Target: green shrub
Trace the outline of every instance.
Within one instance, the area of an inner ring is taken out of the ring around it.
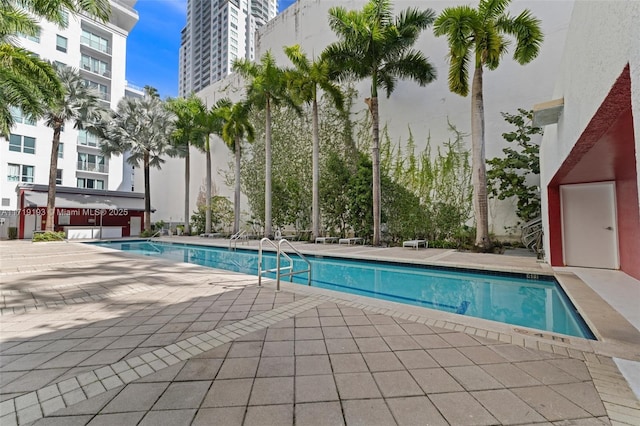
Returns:
[[[17,239],[18,234],[18,230],[17,227],[9,227],[8,230],[8,239],[12,240]]]
[[[38,233],[34,234],[32,238],[33,242],[38,242],[59,241],[63,241],[65,238],[65,233],[61,231],[62,232],[48,232]]]

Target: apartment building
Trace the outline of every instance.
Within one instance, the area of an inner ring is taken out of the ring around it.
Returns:
[[[135,89],[127,88],[125,76],[126,42],[127,36],[138,20],[138,14],[133,8],[137,0],[111,0],[112,13],[108,23],[98,22],[84,15],[74,16],[68,15],[68,28],[61,28],[49,22],[40,22],[41,30],[37,37],[19,37],[19,44],[46,59],[78,69],[86,84],[97,89],[105,106],[115,109],[119,100],[124,96],[126,90],[135,93]],[[0,138],[0,210],[14,210],[18,209],[16,188],[19,183],[48,185],[51,144],[53,132],[42,120],[36,122],[23,115],[19,109],[13,109],[15,124],[8,139]],[[124,156],[108,157],[102,155],[97,138],[85,131],[75,129],[69,124],[62,132],[58,159],[57,184],[64,187],[104,190],[131,191],[133,183],[131,167],[126,164]]]
[[[181,45],[179,55],[179,79],[178,92],[181,97],[193,92],[197,92],[230,74],[233,61],[238,58],[255,59],[255,31],[277,15],[278,0],[189,0],[187,6],[187,22],[181,33]]]

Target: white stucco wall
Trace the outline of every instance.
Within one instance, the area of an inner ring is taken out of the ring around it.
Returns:
[[[530,64],[521,67],[507,55],[498,70],[485,72],[486,158],[498,157],[505,144],[501,134],[509,129],[499,112],[515,112],[519,107],[530,108],[533,104],[545,101],[552,97],[554,83],[558,74],[573,1],[538,1],[514,1],[509,10],[515,15],[527,7],[541,20],[545,39],[540,56]],[[380,103],[381,125],[387,124],[392,141],[407,140],[409,126],[413,133],[418,149],[424,148],[429,134],[433,145],[449,139],[447,118],[463,132],[470,133],[470,100],[449,92],[447,81],[448,64],[446,60],[447,46],[446,38],[435,38],[431,28],[423,32],[415,47],[424,52],[437,69],[439,79],[424,88],[410,81],[399,81],[389,100],[381,94]],[[298,43],[309,56],[319,53],[336,38],[327,22],[329,7],[339,5],[349,9],[361,9],[365,1],[300,0],[263,27],[258,34],[256,58],[270,48],[281,66],[290,66],[282,47]],[[154,192],[161,193],[171,180],[181,179],[184,165],[178,160],[169,160],[161,173],[154,173],[153,180],[159,182]],[[411,0],[396,0],[396,12],[408,7],[433,8],[437,15],[446,7],[470,2],[445,0],[426,2]],[[492,223],[512,225],[515,220],[512,203],[506,202],[509,207],[493,208],[491,214]],[[181,217],[183,208],[178,204],[165,212],[165,203],[154,196],[153,204],[158,210],[156,218]],[[213,102],[222,95],[216,91],[221,87],[226,88],[237,79],[233,77],[203,90],[199,95]],[[192,194],[197,194],[197,182],[204,182],[204,170],[198,170],[197,164],[204,164],[204,159],[199,160],[194,156],[192,166]],[[218,144],[214,144],[218,156],[214,157],[214,168],[226,168],[230,157],[225,147],[217,148]],[[354,107],[360,111],[365,108],[363,100],[368,94],[370,82],[364,81],[357,86],[359,94]],[[230,195],[231,191],[214,172],[221,195]],[[501,226],[496,226],[493,231],[499,235],[505,233]],[[195,209],[195,196],[192,195],[192,203]],[[470,146],[470,137],[466,140]]]
[[[640,2],[635,0],[625,1],[621,0],[607,1],[576,0],[566,42],[565,51],[552,97],[546,100],[564,98],[564,110],[557,125],[546,126],[541,148],[541,187],[546,188],[605,98],[628,62],[630,66],[632,98],[632,109],[635,137],[636,165],[639,179],[638,184],[640,189],[640,113]],[[543,218],[545,229],[549,229],[547,195],[546,191],[542,191],[543,199]],[[549,233],[545,232],[545,246],[549,247]],[[546,257],[550,257],[547,249]]]

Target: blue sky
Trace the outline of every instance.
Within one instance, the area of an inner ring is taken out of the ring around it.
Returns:
[[[138,0],[135,7],[139,14],[139,21],[128,36],[127,52],[126,77],[129,83],[141,87],[148,85],[155,87],[162,97],[171,96],[177,96],[178,68],[178,55],[180,44],[180,32],[186,23],[186,8],[187,0]],[[296,0],[280,0],[279,9],[283,10]]]

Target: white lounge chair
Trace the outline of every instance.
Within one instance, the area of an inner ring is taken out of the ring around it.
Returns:
[[[329,237],[318,237],[314,240],[316,244],[321,243],[325,244],[328,243],[334,243],[339,241],[339,238],[337,237],[333,237],[327,236]]]
[[[356,237],[352,237],[350,238],[343,238],[339,239],[338,243],[341,244],[345,244],[349,245],[353,244],[354,245],[360,243],[364,246],[364,238]]]
[[[403,247],[408,247],[417,249],[421,246],[428,248],[428,242],[427,240],[423,240],[415,239],[417,240],[412,240],[404,241],[403,243]]]

